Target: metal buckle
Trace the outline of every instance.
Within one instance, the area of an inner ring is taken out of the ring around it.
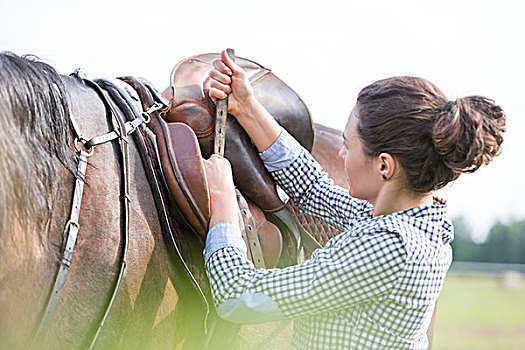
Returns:
[[[144,112],[141,113],[141,114],[143,118],[143,122],[147,124],[148,123],[150,122],[151,118],[151,114],[158,111],[162,110],[166,107],[165,106],[158,102],[153,102],[155,103]]]
[[[154,112],[158,111],[165,108],[165,106],[157,102],[155,102],[151,107],[150,106],[146,112],[146,113],[150,114]]]
[[[81,137],[79,138],[75,138],[73,144],[74,148],[77,153],[84,152],[87,158],[94,154],[94,147],[86,147],[85,145],[87,141],[85,138]]]
[[[78,229],[80,228],[79,223],[70,219],[66,224],[64,230],[64,235],[70,227],[71,226],[73,226],[77,228]]]

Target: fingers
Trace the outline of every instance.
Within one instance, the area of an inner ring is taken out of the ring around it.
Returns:
[[[226,65],[233,73],[233,75],[242,74],[244,74],[244,70],[232,60],[226,52],[226,50],[225,50],[221,52],[221,58],[222,62],[226,64]]]
[[[222,99],[226,98],[228,93],[232,91],[229,85],[232,81],[230,76],[232,75],[232,71],[219,59],[216,59],[211,62],[214,69],[212,69],[209,74],[210,78],[210,90],[209,95],[213,100],[218,99]]]
[[[227,66],[223,60],[217,58],[212,61],[212,65],[215,69],[221,73],[226,75],[229,76],[233,75],[233,73],[231,69]]]
[[[225,158],[217,154],[213,154],[209,159],[203,161],[204,164],[206,169],[212,172],[224,173],[225,172],[231,172],[231,166],[229,161]]]
[[[231,91],[231,87],[216,80],[212,79],[210,81],[210,87],[213,88],[217,89],[226,93],[230,93]]]
[[[226,73],[224,73],[220,70],[216,68],[214,69],[212,69],[209,74],[210,78],[211,78],[223,84],[229,85],[231,82],[232,81],[230,75],[229,75]]]
[[[238,65],[223,51],[221,54],[221,59],[215,59],[211,62],[213,67],[210,71],[209,76],[209,97],[215,102],[219,99],[223,99],[228,98],[228,94],[231,94],[229,99],[228,110],[233,116],[239,111],[245,101],[248,101],[253,95],[253,90],[247,77],[247,75],[243,68]]]
[[[223,192],[229,193],[229,192],[233,191],[233,184],[232,171],[231,166],[228,160],[219,155],[214,154],[207,160],[203,160],[204,167],[208,183],[209,190],[214,193]]]
[[[224,99],[228,96],[227,95],[224,91],[214,88],[211,88],[209,91],[209,95],[214,102],[216,102],[217,99]]]

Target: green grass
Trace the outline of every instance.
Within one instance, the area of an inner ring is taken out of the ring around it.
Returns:
[[[525,349],[525,282],[521,282],[517,288],[504,288],[501,278],[489,277],[469,277],[450,275],[447,279],[443,290],[439,299],[433,346],[433,350],[458,349],[472,350],[479,349]]]

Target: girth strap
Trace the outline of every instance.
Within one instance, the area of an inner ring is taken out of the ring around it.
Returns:
[[[244,224],[241,230],[243,234],[245,241],[248,246],[248,254],[250,254],[252,259],[251,259],[253,263],[256,268],[265,268],[266,264],[257,232],[257,230],[254,219],[249,209],[246,199],[242,195],[238,189],[235,189],[239,208],[241,217]]]
[[[123,248],[121,256],[119,272],[112,294],[100,323],[89,347],[90,350],[94,347],[103,326],[108,316],[114,302],[120,286],[122,282],[127,262],[127,255],[129,240],[129,214],[130,210],[129,183],[129,142],[128,135],[136,130],[134,123],[132,128],[128,129],[126,125],[130,125],[123,120],[121,115],[115,109],[112,103],[106,97],[102,92],[104,103],[109,105],[113,115],[112,122],[117,121],[118,127],[113,132],[120,131],[119,140],[122,162],[122,180],[121,185],[122,209],[122,230]],[[103,86],[104,80],[98,80],[97,83]],[[108,85],[104,88],[108,91]],[[100,95],[101,91],[97,89]]]

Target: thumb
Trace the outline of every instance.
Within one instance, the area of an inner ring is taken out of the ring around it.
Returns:
[[[223,50],[221,53],[221,58],[224,63],[231,69],[234,75],[237,74],[241,73],[242,75],[244,72],[244,70],[236,63],[231,59],[226,50]]]

